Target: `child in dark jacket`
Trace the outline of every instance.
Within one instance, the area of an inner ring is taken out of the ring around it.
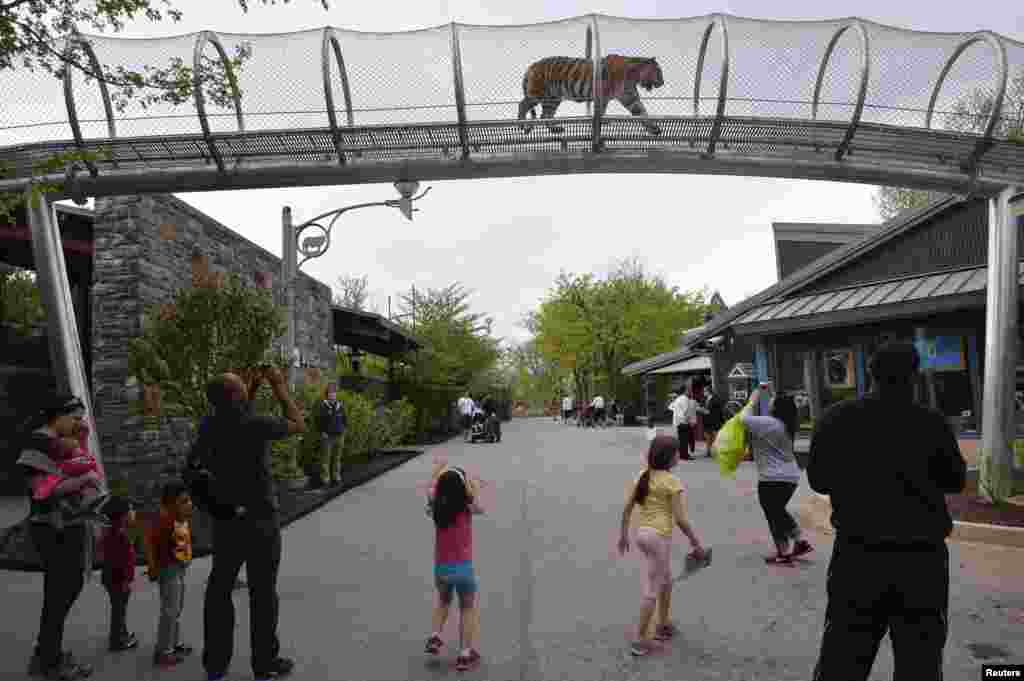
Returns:
[[[138,647],[137,636],[126,629],[126,608],[131,595],[135,572],[136,558],[135,548],[128,533],[128,527],[134,523],[135,515],[130,502],[121,498],[113,498],[106,506],[106,513],[110,520],[110,526],[103,531],[100,541],[104,560],[102,571],[102,582],[109,596],[111,612],[109,643],[109,650],[114,653]]]

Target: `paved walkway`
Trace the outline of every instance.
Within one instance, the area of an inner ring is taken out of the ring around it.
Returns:
[[[700,458],[677,469],[689,489],[689,511],[701,538],[715,549],[715,565],[677,586],[673,613],[682,631],[681,638],[651,658],[632,660],[623,645],[638,612],[642,565],[638,557],[614,557],[615,529],[627,481],[640,470],[646,429],[580,430],[542,418],[506,423],[502,443],[468,445],[457,439],[347,494],[287,529],[280,584],[282,652],[299,660],[294,678],[300,681],[440,679],[457,677],[447,656],[438,664],[420,652],[429,629],[433,535],[418,486],[429,474],[433,456],[440,455],[477,471],[490,483],[483,497],[491,512],[476,521],[476,561],[482,587],[482,669],[461,676],[471,679],[548,681],[558,679],[720,679],[807,680],[814,663],[823,622],[825,572],[831,549],[831,537],[815,534],[813,561],[791,569],[765,567],[761,557],[769,551],[769,536],[756,499],[753,467],[743,464],[736,481],[723,481],[714,462]],[[974,656],[1003,652],[1013,662],[1024,662],[1024,551],[964,544],[952,546],[952,591],[946,676],[951,679],[978,678],[981,661]],[[90,584],[69,618],[66,646],[97,666],[97,679],[116,681],[193,681],[203,677],[198,657],[171,671],[155,672],[150,665],[158,602],[154,587],[143,579],[129,607],[129,622],[145,646],[115,657],[105,652],[103,631],[107,624],[105,596],[99,584]],[[5,572],[4,614],[0,627],[0,678],[22,678],[37,625],[42,579],[37,574]],[[198,648],[201,641],[201,599],[210,561],[198,559],[189,573],[183,629],[186,640]],[[231,679],[249,679],[248,606],[243,590],[236,593],[239,617]],[[871,679],[892,678],[891,649],[886,641]],[[681,537],[674,547],[676,567],[688,546]]]

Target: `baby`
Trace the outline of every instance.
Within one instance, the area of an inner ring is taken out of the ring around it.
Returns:
[[[67,437],[54,440],[49,456],[60,472],[45,476],[37,485],[33,492],[33,496],[37,501],[51,498],[58,486],[70,480],[74,480],[73,484],[64,486],[67,492],[76,496],[84,511],[98,512],[109,496],[103,489],[103,478],[96,459],[88,450],[87,441],[90,427],[83,421],[77,437]]]

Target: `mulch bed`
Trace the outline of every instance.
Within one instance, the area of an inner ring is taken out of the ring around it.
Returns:
[[[282,526],[286,526],[318,509],[349,489],[359,486],[395,468],[420,455],[423,450],[390,450],[377,453],[366,462],[349,465],[343,472],[343,484],[331,489],[289,491],[284,484],[279,484],[279,493],[282,521]],[[0,569],[39,572],[40,568],[38,558],[24,524],[0,531]],[[210,554],[212,545],[212,521],[206,514],[196,512],[193,522],[193,558],[200,558]],[[144,558],[139,551],[139,566],[145,565]]]
[[[1016,527],[1024,527],[1024,506],[1008,503],[993,505],[985,503],[978,495],[977,471],[969,471],[967,483],[964,494],[946,495],[947,505],[954,520],[966,522],[979,523]]]

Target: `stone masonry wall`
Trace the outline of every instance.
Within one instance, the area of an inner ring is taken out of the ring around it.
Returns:
[[[140,408],[142,389],[129,375],[128,340],[141,334],[144,312],[155,304],[167,303],[179,288],[191,285],[194,267],[241,275],[243,282],[270,284],[277,301],[283,301],[280,278],[281,260],[210,217],[169,194],[99,199],[96,204],[93,309],[93,369],[95,417],[101,440],[102,454],[111,479],[127,479],[133,494],[150,498],[168,476],[177,472],[192,437],[192,425],[185,419],[143,419]],[[302,273],[295,294],[296,339],[303,356],[314,366],[328,367],[333,357],[330,288]]]

